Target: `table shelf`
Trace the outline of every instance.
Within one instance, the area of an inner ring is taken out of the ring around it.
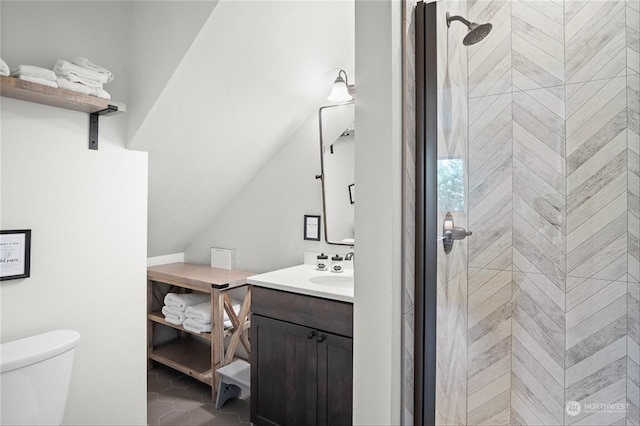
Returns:
[[[218,379],[217,369],[232,362],[235,358],[237,345],[241,343],[248,355],[250,351],[250,344],[247,331],[251,324],[250,318],[251,288],[246,279],[253,273],[184,263],[175,263],[147,268],[148,289],[147,294],[147,338],[149,367],[155,361],[180,371],[212,386],[212,398],[216,400]],[[211,333],[193,333],[180,326],[166,321],[160,309],[165,295],[159,295],[161,284],[168,285],[172,291],[183,292],[195,291],[210,294],[212,326]],[[164,344],[154,345],[154,331],[159,324],[181,331],[180,338]],[[234,313],[228,291],[234,289],[244,289],[245,293],[239,314]],[[233,325],[225,329],[223,324],[225,310]],[[228,338],[228,346],[225,350],[225,338]]]
[[[162,364],[177,370],[209,385],[212,385],[212,371],[211,354],[209,346],[190,337],[176,339],[176,340],[154,347],[148,357]]]

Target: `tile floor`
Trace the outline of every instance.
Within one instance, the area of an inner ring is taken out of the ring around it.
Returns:
[[[153,369],[148,370],[147,384],[148,425],[193,425],[212,426],[235,425],[250,425],[250,407],[248,397],[228,400],[220,410],[215,409],[215,402],[213,402],[210,387],[188,376],[162,365],[156,364]]]

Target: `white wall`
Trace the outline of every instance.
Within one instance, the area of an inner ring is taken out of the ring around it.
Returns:
[[[0,340],[4,342],[59,328],[75,329],[82,335],[77,350],[64,424],[146,424],[146,246],[147,154],[125,150],[126,114],[100,118],[100,151],[88,151],[88,114],[0,97],[1,209],[1,229],[32,228],[31,278],[0,283]],[[51,67],[56,59],[84,56],[111,69],[117,77],[107,88],[117,101],[126,101],[129,6],[126,2],[2,2],[1,55],[12,67],[22,63]]]
[[[149,257],[182,251],[210,225],[258,171],[322,103],[339,68],[353,69],[353,1],[223,1],[218,3],[130,143],[137,149],[149,149]]]
[[[354,306],[354,425],[391,425],[400,423],[401,373],[401,187],[401,24],[402,20],[401,1],[356,1],[356,69],[358,73],[358,98],[356,104],[356,180],[357,184],[356,223],[355,301]]]
[[[130,34],[129,20],[130,2],[118,1],[12,1],[2,0],[2,19],[0,27],[0,56],[12,68],[22,64],[35,65],[51,69],[58,59],[72,60],[78,57],[86,57],[95,63],[102,65],[112,71],[115,77],[113,81],[105,85],[105,90],[111,94],[114,101],[127,103],[128,69],[128,57]],[[108,118],[111,124],[100,129],[100,137],[104,137],[124,146],[126,133],[126,115],[122,114]]]
[[[32,229],[31,278],[0,283],[1,323],[1,338],[3,342],[59,328],[75,329],[82,335],[77,349],[65,422],[69,424],[146,424],[146,326],[144,321],[146,297],[146,192],[147,153],[127,151],[102,136],[99,152],[87,149],[87,114],[2,97],[1,153],[2,157],[2,229]]]
[[[128,123],[127,141],[131,141],[175,70],[216,5],[218,0],[207,0],[193,1],[180,0],[176,1],[131,1],[131,28],[129,68],[129,82],[128,93],[129,103],[136,106],[130,109],[127,119]],[[131,144],[131,149],[141,149],[141,147]]]
[[[315,175],[320,173],[318,116],[315,111],[294,134],[288,139],[263,168],[259,170],[247,185],[235,195],[232,200],[216,218],[215,222],[205,230],[185,249],[185,261],[190,262],[208,264],[210,259],[210,247],[236,248],[236,269],[259,273],[303,263],[303,251],[334,253],[346,253],[350,247],[340,246],[329,246],[323,242],[303,240],[304,214],[322,215],[322,201],[321,182],[315,179]]]

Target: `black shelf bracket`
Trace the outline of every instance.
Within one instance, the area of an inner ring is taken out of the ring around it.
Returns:
[[[118,107],[113,105],[107,105],[109,106],[105,109],[91,113],[90,116],[89,139],[89,149],[94,150],[98,150],[98,132],[99,116],[106,115],[110,115],[118,112]]]

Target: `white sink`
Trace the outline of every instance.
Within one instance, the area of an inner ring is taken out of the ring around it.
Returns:
[[[295,266],[248,277],[247,282],[252,285],[330,299],[343,301],[353,303],[354,295],[354,289],[353,270],[346,267],[343,273],[335,273],[328,271],[317,271],[315,264],[303,264]]]
[[[309,281],[314,284],[329,286],[334,287],[344,287],[353,286],[353,276],[335,275],[323,275],[310,277]]]

